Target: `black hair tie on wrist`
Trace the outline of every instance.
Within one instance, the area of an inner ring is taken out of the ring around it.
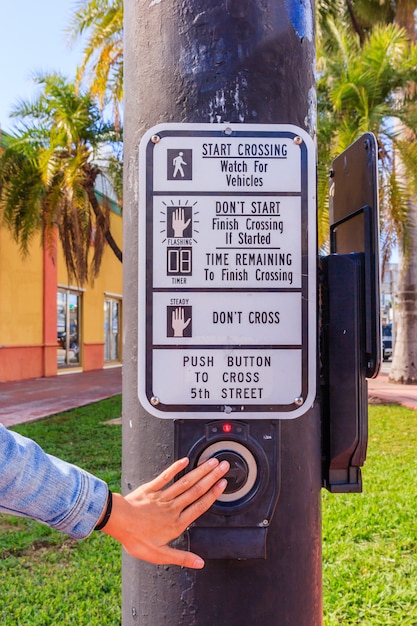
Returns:
[[[108,494],[108,496],[105,515],[104,516],[102,520],[99,524],[95,526],[94,530],[101,530],[104,528],[108,521],[110,517],[112,509],[112,493],[109,489]]]

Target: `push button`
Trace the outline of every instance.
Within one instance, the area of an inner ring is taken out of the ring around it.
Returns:
[[[237,501],[241,501],[252,496],[258,477],[258,464],[252,452],[244,445],[239,442],[232,440],[220,440],[211,444],[204,449],[197,460],[197,466],[211,457],[215,457],[220,460],[227,460],[230,464],[230,468],[225,477],[228,482],[226,489],[218,498],[219,503],[234,505]]]
[[[226,460],[230,464],[230,468],[225,477],[227,479],[228,483],[224,493],[229,494],[237,492],[244,486],[248,479],[249,468],[243,457],[239,454],[233,451],[225,450],[226,451],[219,452],[213,455],[220,461]]]

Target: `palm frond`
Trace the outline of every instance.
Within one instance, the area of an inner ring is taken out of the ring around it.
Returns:
[[[123,93],[123,0],[84,0],[80,2],[68,29],[72,39],[76,40],[83,36],[86,41],[83,52],[83,59],[77,73],[77,82],[80,86],[85,79],[89,83],[92,95],[97,96],[101,111],[109,101],[113,105],[116,124],[120,121],[120,110]]]
[[[35,77],[42,90],[35,102],[21,101],[15,109],[16,127],[0,163],[0,204],[4,219],[25,253],[34,233],[40,231],[52,242],[51,230],[57,227],[63,250],[69,276],[80,284],[97,275],[101,263],[105,242],[109,242],[116,255],[121,259],[121,253],[111,236],[108,219],[102,217],[102,212],[92,205],[92,197],[95,203],[94,187],[97,176],[101,171],[106,174],[107,160],[96,160],[102,151],[103,141],[114,141],[117,131],[109,124],[103,122],[98,109],[91,95],[87,92],[83,92],[59,74],[40,75]],[[96,235],[92,240],[93,227]]]
[[[334,157],[345,149],[364,132],[371,131],[376,135],[380,146],[381,210],[382,221],[381,228],[383,258],[387,258],[393,245],[399,245],[407,255],[409,224],[409,208],[417,195],[417,90],[414,85],[417,80],[417,46],[411,43],[405,30],[393,24],[378,25],[362,40],[348,28],[329,19],[327,23],[327,39],[321,42],[318,48],[320,71],[318,83],[319,135],[318,141],[320,158],[326,158],[324,171]],[[321,184],[319,167],[319,196],[324,195],[319,205],[324,216],[326,203],[324,177]],[[401,162],[401,173],[397,162]]]

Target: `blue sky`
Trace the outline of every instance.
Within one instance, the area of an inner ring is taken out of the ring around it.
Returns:
[[[12,107],[20,98],[31,99],[36,93],[36,86],[31,79],[32,73],[42,71],[58,71],[71,78],[75,77],[75,69],[81,58],[81,45],[69,47],[65,31],[78,3],[74,0],[10,0],[2,12],[2,22],[0,36],[0,127],[6,131],[12,127],[12,121],[7,117]]]

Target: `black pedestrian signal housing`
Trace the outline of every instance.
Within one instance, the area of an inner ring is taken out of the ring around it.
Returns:
[[[379,224],[377,178],[377,143],[373,134],[366,133],[333,161],[329,179],[330,255],[320,260],[320,338],[323,452],[323,484],[330,492],[358,492],[362,490],[361,472],[366,456],[368,433],[368,398],[366,378],[375,377],[379,371],[381,358],[379,250]]]
[[[364,259],[362,253],[353,253],[348,255],[330,255],[321,260],[320,266],[322,279],[321,296],[322,313],[321,322],[321,349],[323,390],[322,394],[324,473],[324,485],[330,492],[362,492],[361,468],[365,462],[368,436],[368,426],[366,364],[364,345],[363,271]]]
[[[176,420],[175,425],[176,459],[187,455],[190,459],[189,471],[212,456],[230,462],[230,469],[227,475],[228,485],[225,491],[208,511],[188,529],[190,549],[205,558],[218,559],[235,559],[266,558],[266,542],[267,532],[279,495],[280,468],[279,455],[280,431],[279,422],[263,420],[244,421],[225,419],[207,422],[202,420]]]
[[[378,374],[381,363],[380,278],[379,245],[378,175],[377,170],[378,147],[376,139],[372,133],[366,133],[333,161],[330,172],[329,183],[330,250],[332,254],[362,253],[362,269],[363,275],[362,296],[364,341],[363,346],[367,378],[375,378]]]

